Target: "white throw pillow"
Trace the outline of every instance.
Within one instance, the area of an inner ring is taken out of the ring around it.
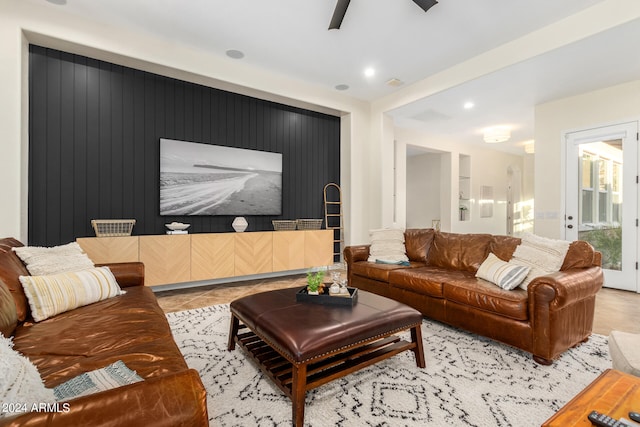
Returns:
[[[13,342],[0,334],[0,402],[4,405],[0,413],[0,418],[26,412],[30,412],[34,409],[38,409],[40,403],[51,404],[56,402],[53,391],[45,387],[38,371],[31,361],[13,349]]]
[[[409,260],[406,254],[406,250],[404,242],[404,230],[398,229],[378,229],[376,230],[370,230],[370,237],[371,243],[368,261],[373,262],[380,261],[389,263],[408,262]]]
[[[129,369],[120,359],[109,366],[82,374],[63,383],[55,387],[53,390],[55,397],[58,401],[67,401],[76,398],[108,390],[122,386],[139,382],[144,380],[136,372]]]
[[[108,267],[100,267],[91,269],[48,276],[20,276],[19,278],[30,305],[32,317],[37,322],[44,320],[55,315],[86,305],[119,295],[124,293],[119,286],[114,276]]]
[[[48,275],[93,268],[94,264],[84,252],[77,242],[72,242],[65,245],[50,247],[37,247],[33,246],[15,247],[12,249],[25,264],[27,269],[31,275]]]
[[[530,233],[525,233],[521,238],[521,244],[517,246],[512,258],[509,262],[513,264],[529,267],[530,271],[526,278],[520,286],[522,289],[527,289],[529,283],[537,277],[553,273],[559,271],[563,263],[571,242],[546,238],[534,235]]]
[[[486,280],[506,290],[512,290],[519,286],[526,277],[531,268],[519,265],[511,264],[500,259],[492,253],[489,254],[476,273],[476,277]]]

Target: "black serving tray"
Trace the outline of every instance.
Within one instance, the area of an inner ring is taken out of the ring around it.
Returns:
[[[305,287],[296,293],[296,301],[301,302],[325,305],[329,305],[352,306],[356,304],[358,295],[357,292],[357,288],[346,287],[350,295],[349,297],[343,296],[332,296],[328,294],[312,295],[308,294],[307,288]]]

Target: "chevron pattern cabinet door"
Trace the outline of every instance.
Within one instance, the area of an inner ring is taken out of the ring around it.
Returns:
[[[191,236],[191,281],[231,277],[235,275],[235,233],[222,233],[220,234],[195,234]]]
[[[304,263],[306,268],[333,265],[333,230],[305,230],[305,243],[304,250],[305,258]]]
[[[305,232],[301,231],[278,231],[273,233],[273,272],[281,271],[301,269],[305,268]]]
[[[96,264],[103,263],[134,262],[139,260],[138,236],[123,236],[121,237],[80,238],[79,237],[76,241],[87,254],[90,259]]]
[[[191,264],[190,258],[191,248],[191,235],[157,235],[155,236],[139,236],[140,252],[140,259],[145,265],[145,284],[151,286],[176,283],[189,281],[191,276],[190,272]]]
[[[272,272],[273,260],[273,240],[272,238],[273,232],[250,232],[248,233],[237,233],[235,236],[235,275],[238,276],[255,274]]]

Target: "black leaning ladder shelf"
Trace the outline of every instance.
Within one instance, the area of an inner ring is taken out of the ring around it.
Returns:
[[[334,258],[334,262],[340,262],[344,243],[343,209],[342,206],[342,195],[340,187],[334,183],[330,183],[324,186],[324,199],[325,221],[325,225],[327,229],[334,230],[334,239],[333,244]]]

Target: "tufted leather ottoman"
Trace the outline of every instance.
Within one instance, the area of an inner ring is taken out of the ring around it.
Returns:
[[[230,306],[231,316],[228,350],[233,350],[237,342],[259,366],[292,401],[292,415],[295,426],[302,426],[304,417],[304,403],[306,391],[408,350],[414,351],[418,368],[425,368],[421,331],[422,315],[416,310],[394,300],[359,290],[358,302],[354,306],[322,305],[297,302],[295,295],[298,289],[284,289],[251,295],[233,301]],[[406,330],[411,330],[411,343],[401,339],[394,334]]]

